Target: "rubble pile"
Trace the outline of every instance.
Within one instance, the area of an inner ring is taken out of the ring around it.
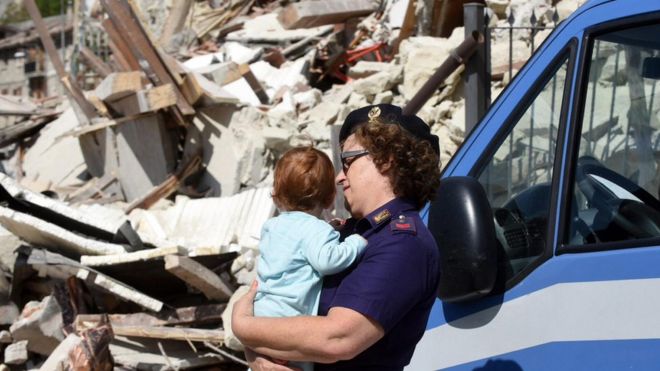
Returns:
[[[0,369],[182,369],[217,366],[222,370],[245,369],[240,343],[232,336],[229,320],[231,303],[254,279],[261,224],[277,212],[269,195],[274,162],[289,148],[311,144],[332,156],[339,125],[351,110],[368,104],[389,103],[405,106],[464,37],[464,29],[456,27],[446,38],[410,31],[423,17],[441,13],[422,8],[433,2],[397,0],[256,1],[252,0],[150,0],[128,1],[100,0],[83,15],[107,34],[110,55],[106,58],[81,47],[78,57],[96,77],[93,86],[60,68],[48,32],[40,32],[41,41],[66,91],[66,95],[38,100],[22,100],[0,95],[0,144],[1,152],[0,201]],[[445,165],[464,137],[465,106],[459,69],[443,82],[418,113],[441,139],[441,162]],[[550,1],[493,0],[488,2],[491,25],[504,25],[510,9],[535,10],[541,22],[551,23]],[[494,32],[493,71],[508,63],[508,32]],[[530,34],[514,33],[514,65],[529,58]],[[558,4],[564,18],[579,5],[573,0],[564,0]],[[494,98],[511,77],[504,76],[492,86]],[[41,17],[28,9],[39,32]]]

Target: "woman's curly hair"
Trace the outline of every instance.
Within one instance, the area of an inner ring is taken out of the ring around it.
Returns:
[[[389,178],[396,196],[413,200],[419,209],[428,201],[433,199],[440,182],[439,156],[433,151],[431,144],[414,136],[397,124],[382,123],[377,121],[360,125],[354,132],[356,138],[369,152],[378,170]]]

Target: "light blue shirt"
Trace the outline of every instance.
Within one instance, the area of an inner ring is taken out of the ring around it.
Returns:
[[[279,317],[305,315],[316,315],[318,306],[323,276],[337,273],[349,267],[363,251],[367,244],[366,240],[357,234],[349,236],[340,244],[339,233],[326,222],[304,212],[294,211],[284,213],[267,221],[263,227],[259,246],[260,252],[257,268],[259,285],[254,304],[254,316]]]

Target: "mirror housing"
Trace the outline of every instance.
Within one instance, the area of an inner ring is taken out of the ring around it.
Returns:
[[[482,297],[490,293],[495,285],[497,273],[497,243],[493,215],[487,196],[480,183],[473,177],[451,177],[442,179],[435,198],[430,207],[428,226],[439,248],[441,277],[437,296],[445,302],[460,302]]]

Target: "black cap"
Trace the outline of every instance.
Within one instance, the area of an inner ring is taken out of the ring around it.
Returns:
[[[430,128],[422,119],[415,115],[403,115],[401,107],[389,104],[377,104],[363,107],[350,112],[344,121],[339,134],[339,141],[342,142],[349,136],[355,132],[359,124],[367,123],[373,119],[378,119],[378,122],[388,124],[398,124],[415,137],[430,143],[434,152],[439,156],[439,138],[435,135],[431,134]]]

